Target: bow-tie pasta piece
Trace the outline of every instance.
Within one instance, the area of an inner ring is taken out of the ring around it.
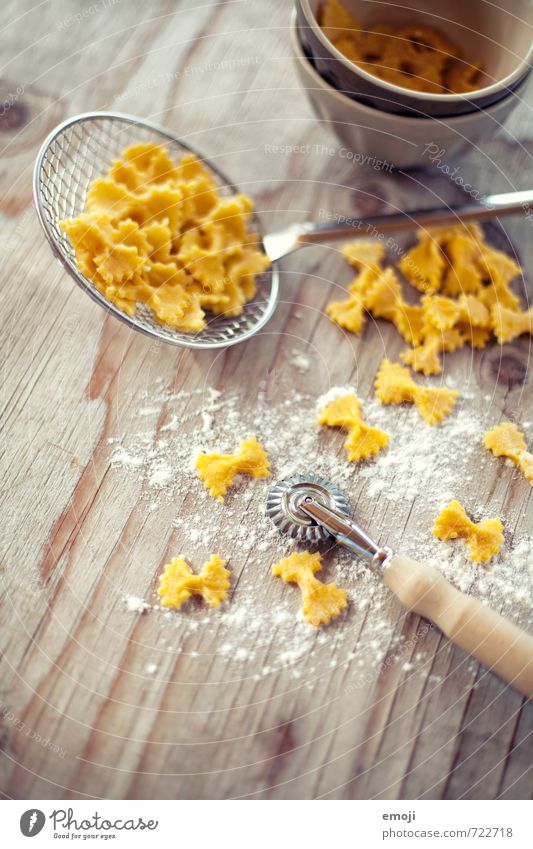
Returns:
[[[503,344],[512,340],[526,333],[533,335],[533,307],[526,311],[520,312],[513,310],[499,304],[495,304],[492,309],[492,317],[494,333],[499,343]]]
[[[490,331],[492,322],[490,311],[478,297],[472,294],[462,294],[456,300],[445,296],[426,296],[423,300],[425,334],[429,335],[435,331],[444,332],[455,328],[463,332],[467,332],[474,328],[481,328]]]
[[[441,373],[442,369],[441,352],[452,352],[462,347],[465,343],[465,335],[455,327],[441,332],[434,330],[425,334],[423,342],[415,347],[408,349],[401,354],[401,359],[413,369],[426,375],[432,375]]]
[[[356,35],[361,32],[361,25],[357,20],[339,0],[326,0],[320,10],[320,24],[329,39],[335,43],[337,39],[346,37],[348,33]]]
[[[435,521],[433,531],[434,535],[444,541],[460,538],[465,540],[469,551],[469,555],[475,562],[485,562],[498,553],[503,542],[503,525],[499,518],[489,519],[476,523],[471,521],[464,508],[458,501],[454,500],[444,508]]]
[[[218,554],[213,554],[209,561],[205,563],[200,574],[195,574],[182,556],[173,559],[164,567],[164,571],[159,580],[158,594],[160,595],[162,606],[179,608],[183,603],[193,595],[200,595],[206,603],[213,607],[217,607],[225,600],[230,584],[230,572],[225,567],[226,561],[220,558]]]
[[[485,277],[488,278],[497,289],[502,291],[516,278],[520,275],[522,270],[517,261],[506,253],[496,249],[483,242],[482,249],[480,254],[479,263]]]
[[[460,315],[458,325],[462,330],[477,328],[485,330],[490,330],[491,326],[491,316],[490,311],[483,303],[480,298],[472,294],[462,294],[459,298],[457,302],[460,309]]]
[[[448,232],[448,237],[442,240],[443,251],[448,261],[448,267],[445,274],[442,286],[442,291],[444,295],[455,297],[462,294],[477,293],[482,285],[482,273],[478,265],[482,246],[484,242],[482,232],[479,228],[473,229],[471,224],[470,229],[458,228]]]
[[[104,177],[97,178],[89,185],[85,210],[79,217],[62,221],[61,226],[71,239],[79,269],[106,298],[130,316],[135,315],[139,304],[148,304],[158,321],[182,331],[196,331],[205,328],[205,310],[237,316],[255,293],[257,276],[268,267],[269,261],[259,248],[260,240],[249,228],[252,214],[252,201],[243,195],[221,196],[213,176],[193,154],[186,154],[179,163],[173,162],[165,147],[143,142],[126,149]]]
[[[492,452],[496,457],[503,456],[512,461],[522,472],[527,479],[533,484],[533,454],[528,451],[526,442],[524,436],[515,423],[506,422],[497,426],[492,430],[486,433],[483,438],[484,444],[488,450]]]
[[[418,236],[419,240],[417,244],[406,253],[399,262],[398,267],[407,279],[416,289],[427,294],[433,294],[440,289],[443,275],[446,265],[445,257],[438,242],[431,233],[427,234],[421,231]]]
[[[340,326],[356,334],[360,333],[364,324],[366,313],[363,299],[357,294],[351,294],[348,298],[342,301],[334,301],[329,303],[326,308],[327,315]]]
[[[382,318],[392,321],[395,315],[398,305],[403,303],[401,285],[392,267],[388,267],[371,281],[367,292],[366,303],[369,309],[376,318]]]
[[[409,348],[402,352],[400,356],[403,362],[414,370],[427,376],[438,374],[442,371],[441,351],[443,350],[440,336],[437,334],[425,338],[422,344],[412,348]]]
[[[451,329],[460,321],[462,312],[458,302],[448,297],[435,295],[437,296],[425,296],[422,300],[426,325],[435,330],[441,332]]]
[[[424,337],[424,314],[423,307],[419,305],[412,305],[405,303],[400,303],[397,307],[393,320],[394,325],[405,341],[412,345],[416,346],[420,344]]]
[[[365,305],[375,318],[381,318],[391,321],[399,332],[409,343],[416,344],[422,339],[422,333],[423,309],[418,305],[410,305],[404,299],[401,285],[392,267],[388,267],[381,272],[375,275],[374,280],[370,281],[365,297]]]
[[[242,474],[257,478],[268,477],[270,473],[268,455],[255,437],[250,437],[242,442],[234,454],[201,453],[196,460],[196,469],[206,488],[212,496],[223,502],[226,493],[233,483],[234,479],[237,475]]]
[[[516,261],[503,252],[495,249],[485,244],[480,256],[479,265],[484,279],[489,283],[480,288],[478,296],[489,309],[499,305],[515,311],[520,311],[520,301],[516,294],[511,290],[511,282],[520,275],[522,270]]]
[[[348,601],[346,592],[338,587],[333,583],[326,584],[317,579],[314,574],[321,569],[321,557],[319,553],[312,553],[304,551],[292,554],[272,566],[273,575],[281,577],[286,583],[295,583],[299,586],[302,597],[302,613],[307,622],[316,627],[327,623],[333,618],[339,615],[347,606]]]
[[[352,242],[344,244],[341,251],[346,260],[357,269],[361,271],[367,269],[377,273],[381,270],[381,265],[385,257],[385,247],[382,242],[375,240],[356,240]]]
[[[404,402],[414,404],[426,422],[431,425],[435,425],[448,415],[453,408],[459,395],[458,391],[440,387],[422,387],[413,380],[407,368],[388,360],[384,359],[376,376],[375,385],[376,395],[382,404],[400,404]]]
[[[320,412],[318,419],[319,424],[346,429],[348,433],[344,446],[349,460],[355,462],[365,459],[378,453],[386,447],[390,437],[381,430],[367,426],[362,417],[361,405],[354,393],[346,393],[328,403]]]
[[[467,341],[474,347],[483,347],[490,335],[491,319],[490,312],[480,300],[473,295],[462,295],[456,300],[443,296],[424,296],[422,303],[423,317],[422,328],[423,342],[401,354],[402,360],[414,369],[427,375],[437,374],[442,371],[441,353],[454,351],[464,346]]]

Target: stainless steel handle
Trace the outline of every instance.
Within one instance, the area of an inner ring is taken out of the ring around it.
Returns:
[[[405,211],[362,218],[344,218],[341,223],[333,224],[329,221],[317,222],[306,222],[289,227],[282,231],[266,235],[263,240],[264,249],[272,262],[308,244],[322,243],[342,239],[352,239],[415,229],[419,227],[444,225],[472,221],[480,221],[520,213],[533,216],[533,189],[524,191],[489,195],[479,202],[448,207]]]
[[[359,558],[365,559],[373,569],[381,571],[387,566],[393,554],[390,548],[380,546],[354,522],[343,514],[325,505],[309,495],[302,499],[299,506],[302,511],[328,531],[337,543],[349,549]]]

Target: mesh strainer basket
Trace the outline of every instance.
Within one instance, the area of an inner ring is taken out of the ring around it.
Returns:
[[[95,178],[104,174],[125,147],[135,143],[149,141],[167,146],[172,157],[178,159],[187,152],[193,152],[207,165],[214,175],[222,194],[235,193],[237,189],[222,173],[196,151],[160,127],[129,115],[96,112],[79,115],[60,124],[45,141],[37,157],[34,174],[34,194],[38,215],[48,240],[56,256],[81,288],[107,311],[133,328],[155,338],[176,345],[200,349],[225,347],[247,339],[263,327],[274,312],[278,293],[278,269],[273,266],[257,278],[257,294],[245,307],[240,315],[231,317],[207,315],[207,326],[203,331],[186,333],[157,322],[149,307],[139,303],[135,316],[130,317],[105,298],[77,267],[74,250],[67,235],[59,228],[59,222],[63,219],[77,216],[82,213],[88,188]],[[254,216],[253,227],[261,232],[259,220]]]

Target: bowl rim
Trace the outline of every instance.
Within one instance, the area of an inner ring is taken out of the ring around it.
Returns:
[[[480,119],[485,115],[492,115],[505,105],[509,98],[513,97],[527,82],[530,72],[526,73],[526,79],[517,87],[495,103],[485,108],[453,116],[440,117],[430,115],[423,117],[408,116],[384,111],[355,99],[337,89],[325,80],[314,67],[305,53],[299,40],[296,11],[293,11],[290,28],[290,37],[295,57],[303,64],[311,77],[315,79],[318,85],[345,105],[370,116],[378,114],[382,120],[395,125],[404,124],[412,127],[416,125],[421,126],[430,122],[435,122],[456,127]]]
[[[450,94],[436,94],[421,92],[390,83],[366,71],[345,57],[333,44],[324,33],[310,7],[309,0],[296,0],[310,28],[325,48],[350,71],[359,76],[367,82],[382,87],[390,93],[405,98],[411,97],[415,100],[426,101],[443,104],[450,104],[481,99],[488,97],[512,86],[522,75],[527,73],[533,58],[533,38],[526,56],[513,71],[501,80],[484,87],[469,92]]]

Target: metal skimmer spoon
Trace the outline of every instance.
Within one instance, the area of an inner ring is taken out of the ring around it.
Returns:
[[[34,196],[39,219],[54,253],[76,282],[102,307],[134,329],[166,342],[196,349],[221,348],[246,340],[259,331],[271,317],[277,305],[279,274],[275,264],[257,280],[257,294],[238,317],[210,316],[206,329],[192,333],[179,331],[157,322],[146,305],[140,305],[132,318],[109,302],[78,269],[73,248],[67,236],[59,227],[61,219],[78,216],[83,210],[87,191],[92,180],[104,174],[125,147],[137,142],[148,141],[165,145],[176,159],[188,152],[195,152],[212,171],[223,193],[238,191],[221,171],[168,131],[143,119],[118,113],[92,112],[70,118],[56,127],[44,142],[37,157],[34,173]],[[488,196],[480,203],[454,207],[394,213],[361,219],[346,220],[341,224],[304,222],[263,236],[262,247],[272,263],[306,245],[425,227],[485,219],[527,211],[533,202],[533,190]],[[259,221],[255,217],[254,226],[260,231]]]

